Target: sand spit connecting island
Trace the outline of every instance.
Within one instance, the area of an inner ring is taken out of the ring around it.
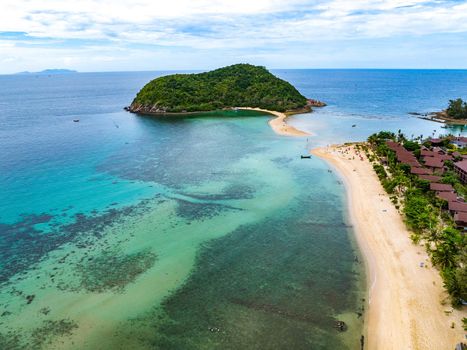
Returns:
[[[368,305],[365,317],[366,331],[365,343],[367,349],[454,349],[457,343],[463,340],[464,334],[462,327],[462,312],[454,309],[448,304],[441,304],[447,295],[438,271],[431,266],[430,260],[423,246],[413,244],[401,216],[382,187],[375,173],[366,157],[352,146],[330,146],[330,147],[314,149],[311,153],[325,160],[335,169],[344,181],[346,188],[351,220],[354,226],[357,240],[366,262],[369,290]]]
[[[285,113],[257,108],[247,107],[242,107],[238,109],[248,110],[252,110],[267,113],[272,115],[277,118],[272,119],[268,122],[270,126],[276,134],[284,136],[295,136],[299,137],[304,136],[310,136],[310,133],[305,132],[287,124],[286,122],[287,114]]]

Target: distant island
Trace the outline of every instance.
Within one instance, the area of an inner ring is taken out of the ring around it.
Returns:
[[[66,74],[79,73],[75,70],[65,69],[47,69],[37,72],[31,72],[27,71],[16,73],[16,75],[32,75],[30,74],[37,75],[53,75]]]
[[[302,112],[310,111],[313,104],[321,106],[319,101],[308,100],[289,83],[273,75],[264,67],[247,64],[237,64],[207,72],[196,74],[177,74],[160,77],[151,81],[140,90],[127,110],[131,112],[145,114],[156,114],[179,113],[201,112],[240,107],[249,107],[281,112],[298,111]]]
[[[467,125],[467,103],[460,98],[458,98],[454,100],[449,100],[448,106],[445,110],[438,112],[433,112],[424,114],[412,112],[408,114],[419,116],[421,119],[425,119],[443,123],[459,125]]]

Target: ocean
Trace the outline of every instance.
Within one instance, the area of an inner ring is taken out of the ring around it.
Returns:
[[[401,130],[409,135],[465,134],[462,127],[441,128],[441,124],[413,117],[409,112],[422,113],[444,109],[449,99],[467,96],[467,70],[275,70],[275,74],[296,86],[305,96],[325,101],[329,106],[290,119],[290,124],[314,134],[306,139],[276,136],[267,124],[269,116],[250,111],[213,112],[184,118],[156,118],[136,116],[123,110],[147,81],[170,72],[85,73],[57,75],[0,76],[0,349],[359,349],[364,325],[361,315],[366,304],[365,272],[348,220],[344,187],[321,159],[299,159],[313,147],[362,139],[379,130]],[[336,329],[336,320],[344,320],[349,327],[345,333]]]

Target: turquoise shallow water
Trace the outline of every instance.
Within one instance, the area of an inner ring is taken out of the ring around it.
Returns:
[[[251,111],[212,113],[200,117],[159,119],[133,116],[121,110],[145,82],[163,72],[77,74],[64,76],[0,76],[0,193],[0,348],[104,348],[178,349],[203,348],[311,348],[316,349],[359,348],[364,277],[350,227],[346,224],[345,191],[323,162],[317,159],[301,160],[299,156],[315,145],[363,138],[376,128],[399,128],[426,133],[442,131],[437,124],[407,116],[407,112],[440,109],[447,97],[465,96],[467,72],[446,73],[418,72],[419,87],[413,91],[414,72],[362,71],[363,79],[353,71],[276,71],[279,75],[293,82],[305,95],[325,100],[330,106],[311,114],[293,117],[292,124],[316,132],[310,139],[278,137],[267,126],[268,117]],[[333,326],[336,319],[344,319],[349,325],[349,331],[340,334]],[[405,106],[394,95],[396,90],[409,97]],[[364,84],[361,90],[350,87]]]

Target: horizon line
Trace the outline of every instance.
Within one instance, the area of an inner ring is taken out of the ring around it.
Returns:
[[[41,74],[48,75],[43,71],[52,70],[68,70],[72,72],[54,73],[49,74],[52,75],[84,74],[89,73],[133,73],[156,72],[203,72],[229,66],[228,65],[216,68],[209,68],[203,69],[199,68],[187,69],[167,69],[145,70],[120,70],[98,71],[81,71],[71,68],[48,68],[38,71],[22,71],[11,73],[0,73],[0,76],[11,75],[22,75],[24,76],[38,74],[43,73]],[[374,68],[370,67],[348,68],[269,68],[265,66],[269,70],[398,70],[427,71],[431,70],[448,71],[463,71],[467,70],[467,68]],[[262,64],[257,66],[263,66]]]

